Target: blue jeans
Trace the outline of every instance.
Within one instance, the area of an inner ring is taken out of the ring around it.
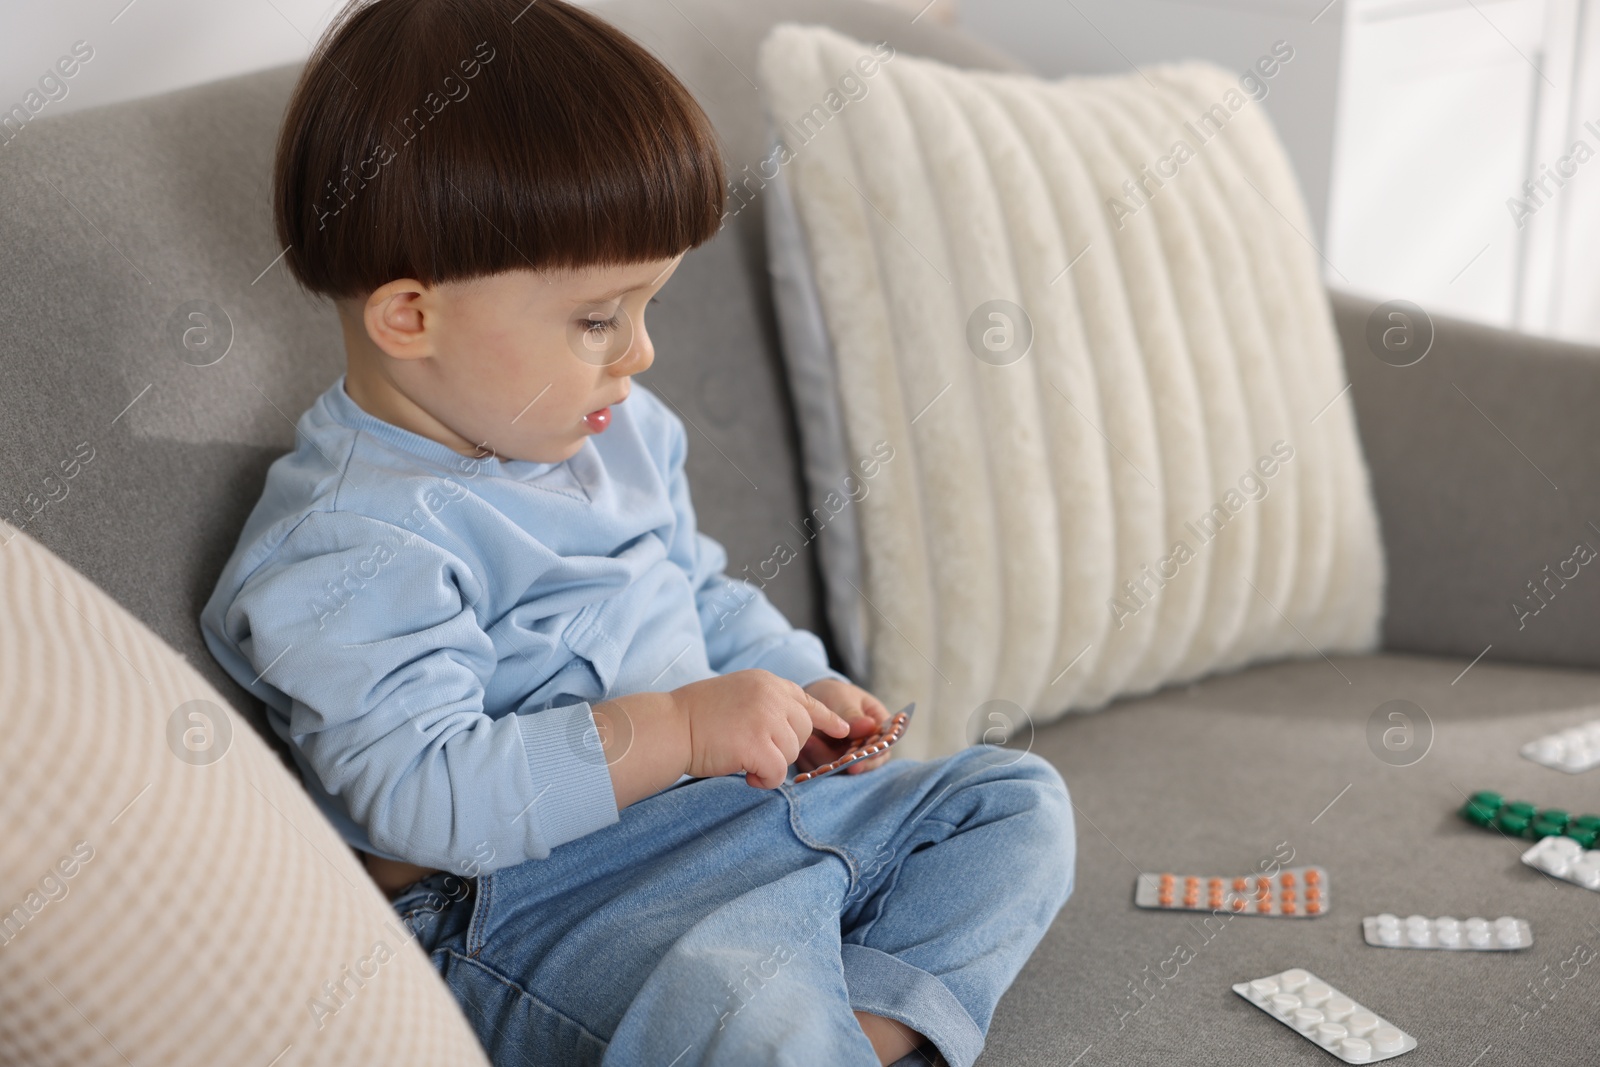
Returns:
[[[970,1067],[983,1045],[993,1010],[1069,896],[1074,876],[1075,834],[1070,801],[1057,770],[1033,754],[981,745],[938,760],[893,760],[878,769],[762,791],[735,775],[686,781],[621,810],[619,822],[554,849],[548,857],[494,870],[471,882],[439,874],[407,887],[393,903],[456,996],[496,1067],[585,1065],[654,1067],[808,1065],[877,1067],[877,1057],[852,1012],[858,1010],[898,1020],[929,1038],[952,1067]],[[932,1061],[932,1048],[903,1058],[907,1065]]]

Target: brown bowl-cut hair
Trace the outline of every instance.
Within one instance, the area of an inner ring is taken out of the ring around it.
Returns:
[[[275,226],[288,269],[305,290],[335,298],[363,297],[396,278],[413,278],[429,286],[513,270],[609,266],[671,258],[716,234],[725,208],[724,168],[714,129],[693,96],[659,60],[615,27],[581,8],[551,0],[353,0],[318,41],[291,96],[277,142],[272,193]]]

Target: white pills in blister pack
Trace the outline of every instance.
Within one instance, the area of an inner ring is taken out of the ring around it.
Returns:
[[[1372,1063],[1409,1052],[1417,1046],[1416,1039],[1342,994],[1303,969],[1294,968],[1278,974],[1233,985],[1234,991],[1346,1063]]]
[[[1550,836],[1544,838],[1521,855],[1522,862],[1559,878],[1600,892],[1600,850],[1586,850],[1574,839],[1563,836]]]
[[[1522,746],[1521,754],[1525,757],[1546,766],[1572,773],[1580,773],[1600,765],[1600,719],[1545,736]]]
[[[1363,929],[1367,943],[1377,947],[1452,949],[1485,951],[1522,949],[1532,945],[1531,925],[1525,920],[1504,916],[1492,922],[1476,917],[1460,920],[1450,917],[1432,919],[1419,915],[1412,915],[1403,920],[1391,913],[1363,918]]]

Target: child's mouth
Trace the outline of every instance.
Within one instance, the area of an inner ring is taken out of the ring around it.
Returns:
[[[611,410],[608,406],[589,413],[584,416],[584,421],[593,432],[598,433],[604,431],[611,421]]]

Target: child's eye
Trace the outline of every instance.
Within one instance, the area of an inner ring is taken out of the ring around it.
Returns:
[[[581,320],[581,324],[585,332],[602,335],[616,329],[620,324],[617,318],[614,316],[608,319],[589,319]]]

